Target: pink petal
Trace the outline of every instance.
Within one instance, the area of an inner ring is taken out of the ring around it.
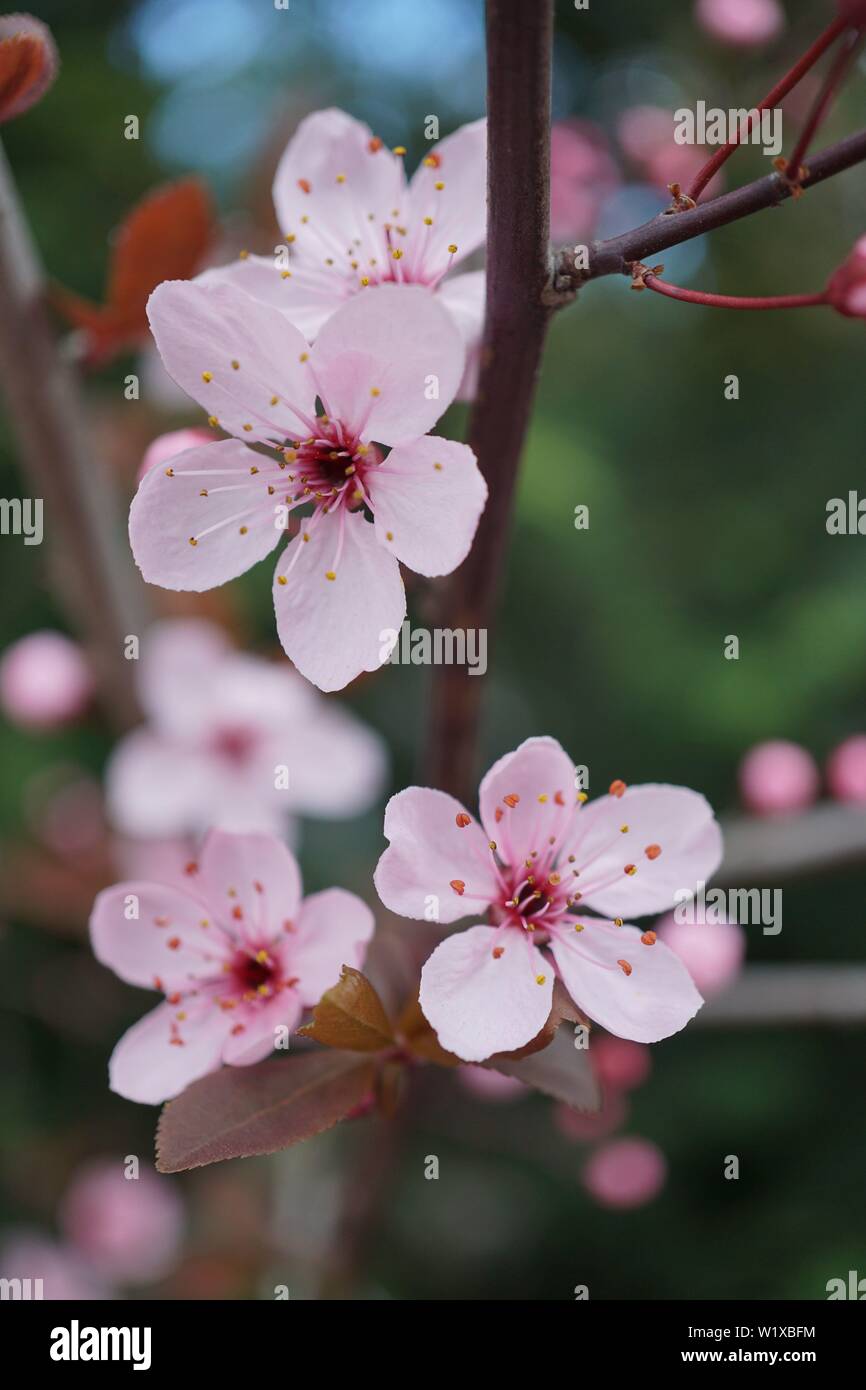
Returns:
[[[454,398],[462,376],[465,357],[464,342],[453,318],[433,294],[421,286],[386,284],[366,289],[346,302],[322,327],[311,354],[311,369],[328,414],[357,431],[363,438],[391,446],[413,441],[430,430]]]
[[[392,450],[380,474],[372,469],[369,478],[369,491],[374,510],[377,540],[403,563],[419,574],[431,577],[451,573],[468,555],[487,496],[487,487],[472,450],[463,444],[431,435]]]
[[[475,396],[480,368],[481,344],[484,323],[486,292],[486,274],[482,270],[445,277],[437,289],[438,298],[452,316],[463,339],[466,356],[464,372],[457,394],[457,400],[472,400]]]
[[[136,484],[153,468],[166,466],[175,458],[188,449],[216,441],[216,436],[208,430],[201,428],[185,428],[164,433],[155,438],[147,448],[141,462],[136,478]]]
[[[62,1199],[58,1214],[59,1223],[67,1238],[104,1277],[130,1283],[149,1283],[169,1273],[178,1255],[184,1231],[184,1208],[173,1180],[143,1167],[135,1178],[127,1178],[124,1163],[113,1157],[89,1161],[77,1170]]]
[[[440,273],[450,265],[458,263],[484,244],[486,233],[487,190],[487,149],[486,120],[482,119],[463,126],[431,148],[427,158],[433,158],[434,165],[422,162],[413,176],[410,185],[412,240],[410,251],[418,242],[423,248],[423,264],[428,275]],[[434,219],[430,228],[425,227],[422,220],[426,215]],[[457,245],[456,254],[449,251],[450,245]]]
[[[271,940],[283,932],[286,923],[296,917],[301,901],[301,878],[297,863],[287,846],[273,836],[262,834],[235,834],[214,830],[205,839],[199,859],[199,881],[213,910],[232,922],[252,940]]]
[[[315,257],[320,266],[324,257],[335,257],[335,245],[348,248],[353,237],[361,238],[362,246],[345,255],[345,262],[381,255],[382,223],[393,219],[393,210],[402,208],[406,187],[402,164],[388,148],[375,140],[369,128],[337,108],[315,112],[302,121],[279,161],[273,187],[273,197],[282,235],[293,234],[292,255],[307,261]],[[332,268],[336,279],[340,265]]]
[[[300,673],[323,691],[342,689],[361,672],[378,669],[388,657],[387,632],[399,630],[406,612],[405,595],[397,561],[377,544],[373,528],[359,512],[319,517],[312,525],[304,524],[281,558],[274,581],[273,596],[280,642]],[[343,529],[342,553],[337,561],[341,525]],[[327,579],[327,573],[337,574],[334,580]]]
[[[106,797],[111,821],[122,833],[138,837],[169,837],[205,828],[212,823],[216,782],[214,763],[204,752],[177,744],[143,727],[129,734],[116,745],[106,768]]]
[[[209,269],[196,277],[195,283],[209,285],[229,283],[264,304],[280,310],[308,341],[313,341],[322,325],[352,292],[352,281],[335,273],[330,279],[323,279],[321,263],[305,264],[293,258],[290,271],[272,257],[251,255],[241,260],[235,260],[224,266]]]
[[[478,925],[450,936],[438,946],[423,967],[419,1000],[423,1011],[445,1049],[467,1061],[481,1062],[497,1052],[515,1050],[531,1040],[541,1029],[550,1013],[554,973],[540,951],[517,929],[500,932],[496,928]],[[493,956],[493,947],[503,948],[500,956]]]
[[[219,975],[226,952],[221,936],[200,925],[211,915],[200,897],[194,896],[197,882],[191,877],[189,894],[167,886],[143,882],[123,883],[102,891],[97,897],[90,918],[91,944],[96,958],[129,983],[168,991],[190,988],[195,981]],[[127,917],[130,912],[137,912],[137,917]]]
[[[309,896],[303,902],[296,923],[296,931],[289,936],[287,946],[291,973],[299,977],[298,991],[303,1004],[308,1007],[317,1003],[326,990],[338,982],[344,964],[360,970],[363,965],[367,947],[375,928],[375,919],[368,905],[354,894],[339,888],[332,888]]]
[[[373,878],[383,904],[399,915],[451,924],[464,916],[481,914],[489,903],[501,895],[486,836],[473,818],[466,824],[457,823],[468,815],[460,803],[448,794],[431,788],[409,787],[391,798],[385,811],[384,834],[390,843],[380,859]]]
[[[168,281],[157,287],[147,303],[148,320],[168,374],[228,433],[249,440],[296,438],[307,434],[316,396],[305,362],[307,341],[279,310],[255,300],[234,284]]]
[[[514,752],[505,755],[497,761],[482,780],[479,796],[481,818],[489,839],[501,844],[509,862],[518,862],[547,842],[552,834],[558,834],[574,813],[576,793],[574,789],[575,771],[573,763],[555,739],[545,736],[526,739]],[[514,806],[505,801],[506,797],[519,799]],[[554,799],[558,792],[564,804],[560,806]]]
[[[241,574],[273,550],[283,533],[278,527],[274,499],[268,495],[269,475],[264,468],[253,477],[250,472],[258,456],[231,438],[186,451],[173,461],[171,476],[163,469],[152,470],[143,478],[130,510],[129,533],[133,554],[145,580],[167,589],[201,591],[223,584]]]
[[[222,1060],[229,1065],[247,1066],[262,1060],[274,1050],[278,1039],[287,1035],[277,1033],[277,1029],[287,1029],[289,1038],[296,1029],[304,1011],[298,992],[292,989],[280,991],[273,999],[266,1002],[257,1002],[254,1006],[233,1015],[233,1025],[222,1051]],[[286,1046],[281,1040],[281,1047]]]
[[[195,1080],[214,1070],[220,1065],[222,1050],[231,1025],[231,1015],[224,1012],[214,1003],[208,1002],[201,1005],[193,1021],[187,1021],[179,1034],[175,1029],[177,1009],[165,1002],[146,1015],[128,1030],[116,1045],[109,1063],[110,1089],[127,1099],[148,1104],[158,1104],[177,1095]]]
[[[699,880],[708,880],[718,867],[722,853],[721,831],[704,796],[686,788],[655,784],[646,784],[629,788],[621,797],[606,795],[583,806],[576,818],[573,838],[564,847],[564,853],[573,852],[581,869],[580,881],[586,907],[606,916],[639,916],[670,908],[678,890],[695,889]],[[660,848],[658,856],[650,859],[645,851]],[[635,874],[624,872],[627,865],[635,866]]]
[[[213,707],[213,682],[232,649],[225,631],[213,623],[196,617],[159,620],[148,627],[141,642],[140,657],[137,668],[137,688],[140,701],[146,714],[160,732],[175,738],[188,740],[200,734],[203,725]]]
[[[565,927],[555,931],[549,944],[565,985],[573,1000],[589,1017],[617,1036],[645,1043],[654,1042],[680,1031],[704,1003],[679,957],[658,940],[652,945],[642,944],[640,930],[631,926],[616,927],[588,919],[581,934]],[[632,968],[628,975],[620,961]]]
[[[285,762],[289,768],[288,805],[299,814],[334,819],[348,818],[363,813],[380,795],[387,777],[388,758],[385,742],[378,734],[336,703],[317,700],[316,705],[296,727],[274,737],[271,746],[273,752],[283,752],[285,757],[274,757],[273,762]]]

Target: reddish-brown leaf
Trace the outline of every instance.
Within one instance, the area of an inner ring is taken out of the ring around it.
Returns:
[[[0,124],[21,114],[37,102],[54,80],[58,67],[58,55],[50,30],[38,20],[27,14],[0,15]]]
[[[105,303],[98,306],[59,286],[52,290],[52,301],[60,313],[85,336],[85,360],[91,365],[102,365],[116,353],[141,341],[147,333],[146,303],[154,288],[165,280],[191,278],[200,267],[211,241],[213,222],[209,195],[199,180],[192,178],[167,184],[151,192],[131,210],[116,233],[110,254]]]
[[[601,1099],[597,1082],[589,1061],[588,1048],[576,1048],[573,1028],[567,1024],[558,1029],[553,1039],[543,1050],[516,1060],[501,1056],[489,1060],[484,1065],[516,1079],[582,1112],[595,1113],[600,1109]]]
[[[298,1032],[328,1047],[357,1052],[378,1052],[393,1044],[393,1031],[378,994],[364,975],[354,968],[344,965],[339,982],[325,993],[313,1012],[313,1020]]]
[[[417,998],[413,998],[407,1006],[400,1018],[397,1027],[397,1031],[401,1039],[414,1054],[427,1061],[441,1066],[452,1067],[460,1065],[460,1059],[442,1048],[437,1036],[423,1013]]]
[[[269,1060],[250,1067],[224,1067],[194,1083],[163,1109],[157,1132],[157,1168],[163,1172],[176,1172],[224,1160],[273,1153],[331,1128],[369,1095],[375,1082],[375,1062],[347,1053],[311,1051],[286,1060]]]

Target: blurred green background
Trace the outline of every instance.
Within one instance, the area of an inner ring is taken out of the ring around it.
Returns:
[[[736,809],[736,763],[756,740],[794,738],[821,760],[846,735],[866,728],[866,540],[826,534],[826,501],[862,484],[864,325],[823,311],[751,316],[678,305],[611,280],[589,286],[553,326],[524,465],[501,617],[487,679],[482,767],[533,733],[556,735],[600,790],[612,779],[679,782],[703,791],[720,813]],[[579,1282],[596,1298],[823,1298],[827,1279],[866,1266],[864,1035],[804,1027],[800,1030],[689,1031],[653,1049],[654,1074],[634,1096],[626,1131],[655,1140],[670,1164],[666,1188],[648,1207],[618,1214],[594,1206],[577,1179],[586,1153],[554,1129],[551,1103],[536,1097],[497,1107],[468,1098],[447,1075],[426,1080],[360,1293],[395,1298],[568,1299]],[[484,112],[483,10],[479,1],[293,0],[287,13],[262,0],[43,1],[34,8],[56,33],[62,75],[42,103],[3,132],[23,203],[51,277],[97,299],[103,287],[109,235],[131,204],[157,182],[197,169],[210,182],[227,225],[251,229],[256,250],[269,248],[269,171],[299,116],[336,103],[419,156],[426,113],[438,113],[443,133]],[[151,1001],[110,977],[90,957],[80,910],[53,918],[59,887],[44,880],[28,809],[39,786],[70,766],[98,776],[112,737],[96,715],[80,728],[38,737],[0,723],[0,829],[6,874],[27,882],[29,910],[8,909],[0,941],[2,1020],[0,1227],[51,1226],[54,1205],[76,1163],[90,1152],[150,1154],[156,1112],[110,1095],[104,1068],[116,1037]],[[752,105],[827,21],[825,0],[786,1],[787,33],[758,52],[733,55],[702,32],[684,0],[608,0],[583,13],[558,0],[554,116],[594,120],[609,137],[624,185],[601,212],[601,235],[620,232],[665,204],[616,145],[617,116],[634,105]],[[180,1184],[194,1216],[188,1251],[158,1297],[255,1296],[276,1269],[299,1294],[314,1281],[291,1239],[295,1204],[329,1200],[323,1173],[350,1173],[355,1136],[339,1131],[290,1155],[187,1176]],[[731,294],[817,290],[863,230],[865,172],[855,169],[799,201],[661,257],[672,279]],[[782,935],[749,934],[750,961],[862,960],[864,872],[786,887]],[[87,380],[95,436],[126,495],[146,440],[198,415],[122,400],[132,355]],[[413,780],[425,713],[426,671],[389,666],[349,691],[347,700],[390,740],[395,789]],[[310,887],[337,881],[365,892],[382,843],[380,809],[346,827],[305,826],[301,860]],[[39,551],[8,537],[0,545],[3,645],[38,626],[63,626]],[[268,566],[231,586],[232,619],[252,648],[274,644]],[[819,145],[854,129],[864,108],[862,68],[831,115]],[[729,186],[763,172],[761,152],[749,148],[727,167]],[[0,438],[3,496],[22,495],[7,431]],[[215,1215],[228,1189],[238,1201],[238,1227]],[[465,409],[456,406],[439,428],[448,435],[465,428]],[[84,903],[91,866],[82,853],[73,864]],[[424,1155],[440,1155],[442,1179],[423,1181]],[[140,115],[141,141],[123,140],[123,116]],[[726,1154],[741,1156],[740,1181],[722,1179]],[[727,634],[740,637],[739,661],[722,658]],[[739,376],[740,400],[724,400],[724,378]],[[574,529],[576,505],[590,507],[590,529]],[[410,590],[410,617],[424,597]]]

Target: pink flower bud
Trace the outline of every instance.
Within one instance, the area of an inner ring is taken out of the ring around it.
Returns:
[[[172,1181],[143,1168],[137,1178],[126,1177],[123,1163],[119,1158],[90,1162],[76,1174],[62,1201],[59,1218],[66,1237],[102,1277],[118,1282],[147,1283],[160,1278],[170,1270],[178,1251],[184,1224],[183,1208]]]
[[[765,44],[779,35],[785,27],[785,14],[777,0],[697,0],[695,15],[697,22],[709,36],[732,47],[749,48]]]
[[[69,638],[58,632],[44,630],[29,634],[11,645],[0,659],[0,707],[9,721],[24,728],[49,729],[64,725],[82,714],[92,694],[92,678],[82,650]]]
[[[831,795],[837,800],[866,805],[866,733],[851,736],[834,749],[827,760],[826,769],[827,784]]]
[[[596,1075],[606,1089],[631,1090],[645,1082],[651,1070],[650,1050],[645,1045],[624,1039],[611,1034],[592,1036],[590,1044],[590,1056]]]
[[[846,259],[829,280],[826,290],[827,302],[844,316],[866,318],[866,235],[860,237]]]
[[[736,923],[678,923],[670,913],[656,928],[660,939],[680,957],[701,993],[708,998],[724,989],[739,974],[745,953],[746,938],[742,927]]]
[[[0,124],[22,114],[38,101],[55,79],[59,64],[57,49],[50,31],[44,23],[28,14],[19,13],[0,16]]]
[[[213,442],[215,437],[210,431],[199,427],[195,427],[168,432],[159,436],[152,441],[145,452],[136,479],[137,484],[153,468],[163,464],[189,449],[204,444]]]
[[[812,756],[800,746],[786,740],[771,740],[756,745],[747,752],[740,765],[738,775],[741,797],[745,807],[758,815],[784,814],[804,808],[815,800],[819,786],[818,770]]]
[[[626,1209],[643,1205],[656,1197],[664,1184],[667,1172],[666,1160],[657,1146],[650,1141],[638,1138],[624,1138],[604,1145],[595,1151],[584,1168],[582,1178],[584,1186],[598,1204],[607,1207]]]

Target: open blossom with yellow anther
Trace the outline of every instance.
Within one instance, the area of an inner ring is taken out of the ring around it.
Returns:
[[[312,342],[326,320],[346,299],[371,286],[388,283],[420,285],[432,291],[452,315],[467,348],[467,373],[459,394],[471,395],[484,314],[484,272],[476,271],[455,275],[449,272],[484,243],[486,227],[486,121],[478,120],[431,146],[411,180],[406,180],[402,146],[391,150],[363,124],[337,108],[310,114],[300,125],[281,157],[272,189],[276,213],[285,244],[275,257],[245,255],[234,264],[205,272],[200,280],[235,282],[253,296],[280,307]]]
[[[280,641],[300,672],[324,691],[337,689],[388,659],[381,634],[400,628],[407,607],[398,561],[426,577],[447,574],[463,561],[471,545],[488,492],[473,453],[465,444],[426,435],[454,397],[465,363],[462,340],[448,312],[425,289],[384,285],[351,299],[328,320],[312,348],[282,313],[230,284],[163,283],[151,296],[147,313],[168,373],[207,411],[211,425],[235,437],[192,448],[145,474],[132,503],[129,530],[133,553],[145,579],[168,589],[204,591],[240,575],[276,547],[296,511],[305,511],[300,528],[278,560],[273,592]]]
[[[578,1008],[613,1034],[640,1042],[655,1042],[683,1028],[703,1002],[684,965],[655,935],[625,924],[625,918],[660,912],[672,905],[676,893],[710,877],[721,859],[721,834],[710,807],[702,796],[685,788],[651,784],[628,788],[620,781],[594,803],[574,790],[574,766],[556,739],[530,738],[492,766],[480,785],[480,824],[450,795],[428,788],[411,787],[390,799],[383,826],[390,845],[379,861],[374,880],[381,899],[394,913],[422,919],[438,901],[438,920],[448,924],[468,915],[486,915],[488,921],[447,937],[429,957],[421,976],[420,1006],[445,1048],[467,1061],[482,1061],[497,1052],[520,1049],[540,1032],[551,1010],[554,979],[558,976]]]
[[[101,892],[96,900],[90,920],[91,943],[98,959],[129,983],[162,991],[167,998],[123,1035],[112,1055],[109,1068],[111,1089],[128,1099],[153,1104],[172,1098],[193,1081],[225,1064],[247,1065],[262,1059],[296,1027],[304,1010],[316,1004],[326,990],[337,982],[344,963],[360,968],[375,925],[371,911],[356,895],[335,887],[302,899],[300,871],[290,851],[274,837],[211,832],[205,839],[198,861],[188,864],[186,890],[147,882],[123,883]]]

